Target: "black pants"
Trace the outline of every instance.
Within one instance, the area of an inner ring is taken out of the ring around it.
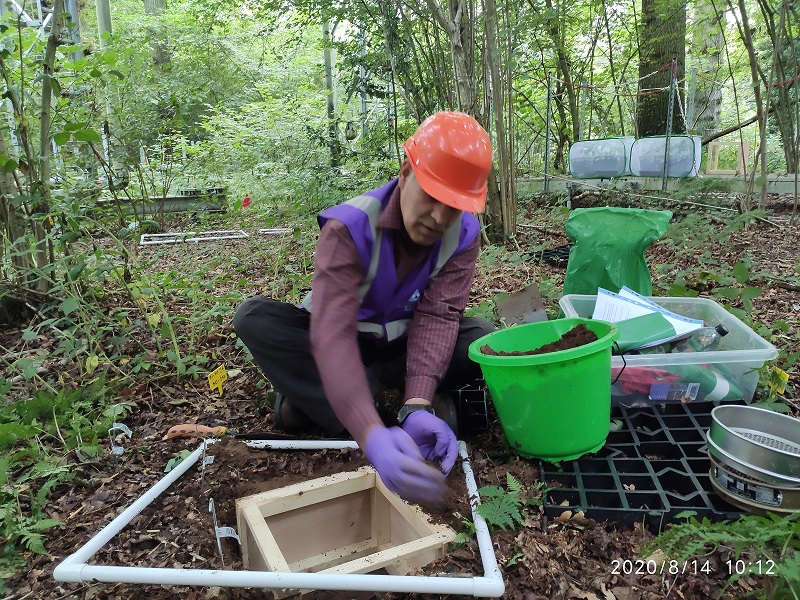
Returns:
[[[316,364],[311,353],[309,333],[310,313],[293,305],[262,297],[255,297],[247,300],[239,307],[234,318],[234,328],[274,388],[291,400],[292,406],[304,412],[328,434],[337,435],[343,432],[344,428],[335,415],[325,395]],[[361,357],[373,396],[386,389],[395,388],[403,390],[405,382],[406,360],[406,339],[384,347],[379,346],[359,335]],[[441,384],[440,389],[454,389],[481,377],[481,368],[468,357],[468,347],[475,340],[495,330],[491,323],[481,318],[462,317],[457,340],[449,368]]]

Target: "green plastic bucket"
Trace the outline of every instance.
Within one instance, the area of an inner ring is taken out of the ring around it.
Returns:
[[[544,459],[553,462],[571,460],[600,449],[608,436],[611,404],[610,374],[611,366],[611,346],[618,333],[617,328],[610,323],[582,318],[569,318],[514,326],[494,332],[474,341],[469,348],[469,357],[480,365],[504,433],[511,447],[523,457]],[[555,341],[578,324],[583,324],[597,335],[598,340],[579,347],[537,355],[501,356],[483,354],[480,349],[485,345],[500,352],[531,351]]]

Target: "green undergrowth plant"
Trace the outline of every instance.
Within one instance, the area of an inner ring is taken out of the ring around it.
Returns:
[[[713,299],[755,331],[761,337],[781,348],[778,360],[779,368],[771,363],[760,368],[758,389],[762,406],[782,412],[787,412],[787,405],[777,397],[785,392],[783,387],[778,393],[775,378],[782,373],[793,373],[800,356],[791,337],[791,318],[780,319],[773,323],[762,322],[756,319],[753,301],[763,295],[763,283],[776,278],[769,273],[759,270],[748,257],[730,265],[719,258],[718,253],[708,249],[726,244],[731,233],[764,216],[763,212],[753,211],[734,218],[719,231],[702,213],[688,215],[670,229],[664,243],[674,248],[675,261],[653,265],[655,287],[668,296],[693,297],[703,294]],[[793,388],[787,387],[785,391],[791,397]],[[792,283],[793,277],[784,277],[786,283]],[[676,268],[678,262],[684,266]]]
[[[209,361],[215,359],[207,350],[222,329],[243,297],[242,293],[230,290],[215,295],[214,275],[208,265],[192,265],[192,271],[169,270],[165,272],[151,271],[152,263],[133,259],[127,244],[116,236],[114,225],[100,220],[83,220],[70,230],[76,234],[64,242],[64,231],[52,233],[55,242],[64,248],[63,256],[41,275],[50,280],[50,291],[41,300],[33,317],[22,331],[22,345],[15,353],[5,352],[4,376],[20,376],[29,383],[25,390],[38,388],[37,382],[47,382],[53,390],[53,377],[66,370],[74,380],[91,379],[99,372],[106,372],[121,380],[130,380],[145,374],[160,377],[174,376],[198,378],[210,368]],[[60,362],[59,372],[48,373],[45,363]],[[101,246],[93,240],[99,236],[106,242]],[[45,347],[49,352],[43,353],[37,349]]]
[[[736,521],[712,523],[706,518],[699,522],[691,510],[681,515],[686,521],[671,524],[658,536],[644,545],[642,549],[643,556],[649,556],[658,551],[680,563],[696,558],[714,555],[719,569],[729,576],[728,587],[744,577],[759,576],[761,585],[750,594],[754,597],[775,600],[792,599],[797,600],[800,596],[800,512],[781,517],[770,513],[765,516],[747,515]]]
[[[506,478],[506,489],[493,485],[479,488],[478,493],[481,498],[481,502],[476,511],[486,522],[490,529],[495,527],[503,530],[516,528],[525,525],[527,512],[534,507],[541,506],[546,490],[541,482],[534,484],[530,489],[526,489],[521,482],[508,472]],[[474,536],[476,531],[474,523],[468,519],[462,518],[465,529],[459,533],[451,544],[451,550],[469,542]]]
[[[752,300],[763,293],[761,286],[765,281],[775,279],[774,275],[757,269],[750,259],[746,258],[730,265],[713,249],[729,245],[731,235],[767,215],[762,211],[752,211],[730,218],[722,228],[717,227],[707,216],[700,212],[686,215],[672,225],[660,243],[672,248],[675,259],[666,263],[652,265],[654,273],[654,287],[671,296],[695,296],[701,293],[706,293],[721,301],[738,316],[749,316],[753,310]],[[794,276],[781,278],[787,283],[793,283]],[[800,273],[800,264],[796,268]]]
[[[498,307],[510,294],[521,290],[529,284],[535,284],[550,318],[555,318],[558,312],[558,303],[561,293],[561,287],[559,283],[542,274],[537,281],[529,282],[518,280],[516,288],[506,291],[496,292],[492,294],[491,298],[483,300],[473,306],[468,307],[464,314],[468,316],[481,317],[493,322],[500,327],[511,325],[503,322],[498,312]],[[490,245],[482,248],[479,258],[477,270],[483,273],[489,273],[497,269],[506,269],[513,270],[536,261],[540,259],[543,247],[535,246],[524,252],[497,245]]]
[[[56,392],[38,391],[25,398],[12,401],[7,397],[0,401],[0,572],[7,572],[23,566],[26,552],[46,554],[46,532],[61,523],[49,517],[46,509],[55,490],[61,485],[73,481],[77,474],[74,464],[96,462],[107,450],[108,431],[114,422],[122,422],[132,405],[114,403],[111,389],[103,377],[97,377],[94,383],[81,389],[62,389]]]
[[[787,351],[780,349],[777,361],[780,365],[766,364],[759,369],[758,389],[760,394],[756,404],[761,407],[783,413],[789,413],[789,407],[787,402],[795,398],[794,388],[789,383],[792,377],[796,376],[798,363],[800,359],[800,350]],[[773,342],[778,342],[780,338],[790,335],[789,325],[784,321],[780,321],[771,328],[761,325],[756,330],[761,336]]]
[[[164,472],[167,473],[171,471],[176,467],[183,461],[190,456],[192,452],[188,449],[184,449],[170,458],[165,467]]]

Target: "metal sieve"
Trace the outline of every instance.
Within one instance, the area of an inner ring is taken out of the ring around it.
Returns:
[[[768,484],[800,489],[800,478],[796,478],[780,474],[750,465],[743,462],[736,457],[721,448],[707,435],[706,439],[708,455],[713,459],[745,475],[754,479]]]
[[[779,514],[790,514],[800,510],[800,488],[790,488],[774,485],[770,485],[730,467],[710,454],[711,465],[709,476],[714,491],[721,497],[730,503],[749,512],[760,514],[771,512]]]
[[[767,436],[760,432],[742,429],[731,429],[744,437],[762,445],[784,451],[788,453],[800,456],[800,446],[794,444],[786,440],[780,438]]]
[[[752,406],[730,405],[720,405],[711,410],[712,422],[707,436],[709,453],[720,461],[749,476],[778,485],[797,485],[800,481],[800,419]]]

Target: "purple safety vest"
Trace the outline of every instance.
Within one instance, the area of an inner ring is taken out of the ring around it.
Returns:
[[[392,237],[377,227],[377,221],[387,205],[398,182],[396,179],[381,187],[370,191],[341,204],[329,208],[320,213],[318,221],[321,228],[329,219],[335,219],[346,225],[354,241],[364,269],[364,277],[359,287],[360,307],[357,316],[359,332],[370,335],[384,343],[392,342],[404,336],[416,306],[430,279],[437,274],[450,258],[466,250],[480,232],[480,225],[476,217],[470,213],[464,213],[448,228],[443,237],[431,246],[428,255],[416,265],[402,282],[397,280]],[[307,311],[312,312],[312,299],[310,291],[301,304]]]

